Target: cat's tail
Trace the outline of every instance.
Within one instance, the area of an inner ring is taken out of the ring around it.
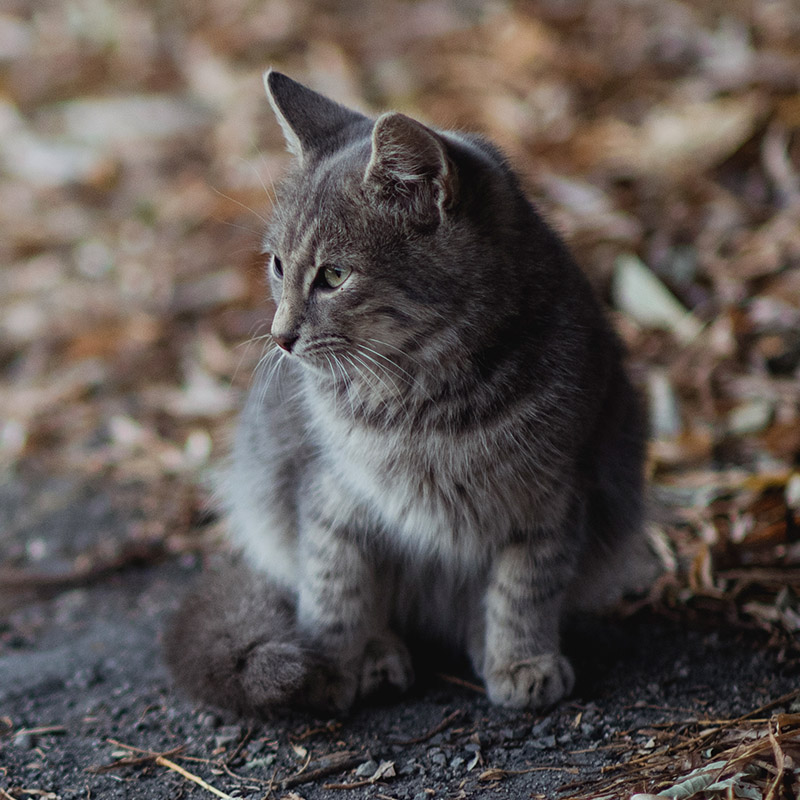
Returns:
[[[199,583],[187,596],[165,632],[164,645],[166,660],[178,684],[194,697],[241,714],[262,716],[282,707],[304,705],[305,689],[324,666],[298,636],[293,599],[262,577],[254,575],[245,565],[235,564],[201,576]]]

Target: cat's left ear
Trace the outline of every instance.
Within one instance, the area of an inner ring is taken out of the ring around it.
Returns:
[[[378,118],[373,128],[371,157],[365,175],[365,186],[382,200],[393,205],[413,222],[424,226],[437,225],[454,199],[456,187],[456,176],[443,139],[434,131],[420,123],[398,112],[389,112]]]

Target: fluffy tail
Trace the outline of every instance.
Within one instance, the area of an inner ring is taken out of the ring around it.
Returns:
[[[306,688],[324,668],[318,657],[301,640],[296,628],[294,603],[290,597],[242,565],[232,565],[213,573],[202,575],[198,585],[184,600],[165,633],[164,642],[166,660],[178,684],[194,697],[245,715],[264,715],[280,707],[305,705]]]

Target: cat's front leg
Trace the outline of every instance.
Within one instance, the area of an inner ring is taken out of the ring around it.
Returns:
[[[571,665],[559,650],[559,630],[564,591],[573,572],[564,542],[555,536],[549,538],[541,537],[536,543],[519,543],[506,546],[495,556],[485,597],[485,624],[482,648],[472,654],[474,663],[484,680],[489,698],[495,704],[513,708],[542,708],[552,705],[570,692],[574,684],[574,675]]]
[[[385,576],[380,581],[373,565],[353,538],[326,515],[306,514],[303,523],[301,550],[303,559],[298,601],[298,621],[300,628],[321,652],[330,667],[311,688],[312,704],[342,710],[349,708],[357,697],[367,695],[388,687],[404,692],[414,680],[411,662],[406,646],[388,627],[390,585]]]

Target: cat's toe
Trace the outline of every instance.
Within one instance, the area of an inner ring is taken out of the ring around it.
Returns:
[[[302,699],[301,703],[317,711],[332,713],[344,713],[350,710],[355,701],[358,689],[357,677],[353,671],[330,667],[317,673],[308,683],[306,697]]]
[[[551,706],[571,692],[574,685],[574,672],[568,660],[559,653],[547,653],[491,669],[485,679],[488,696],[494,704],[512,708],[525,708],[536,709]]]
[[[362,664],[360,684],[360,695],[365,696],[387,689],[403,692],[410,687],[414,679],[411,658],[405,645],[400,638],[390,632],[382,636],[371,639],[366,646]]]

